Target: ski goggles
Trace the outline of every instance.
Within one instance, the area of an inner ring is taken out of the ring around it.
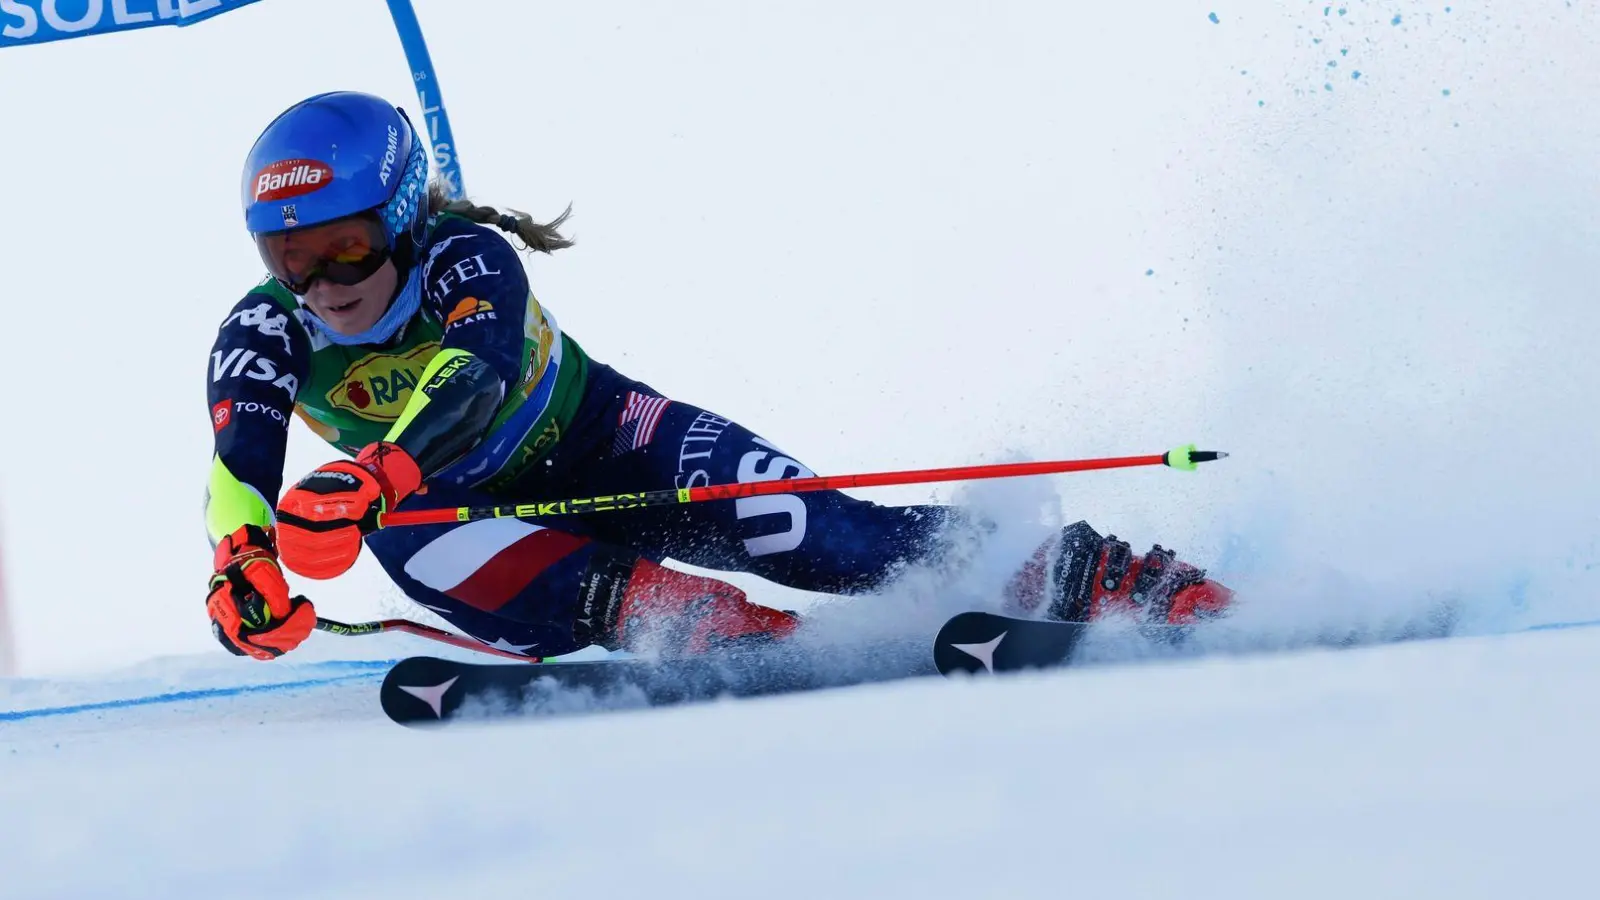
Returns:
[[[269,273],[282,285],[296,295],[305,295],[317,279],[344,286],[355,286],[375,274],[390,257],[387,235],[381,220],[375,212],[364,212],[311,227],[257,235],[256,244]]]

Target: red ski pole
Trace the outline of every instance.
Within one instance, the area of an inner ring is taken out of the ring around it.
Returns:
[[[507,517],[527,518],[622,510],[767,495],[856,488],[1063,473],[1106,469],[1163,465],[1190,472],[1200,463],[1225,458],[1228,454],[1216,451],[1197,451],[1192,444],[1160,454],[1126,457],[981,465],[934,469],[815,477],[673,489],[491,507],[468,507],[397,511],[379,516],[379,528],[448,523]]]
[[[319,617],[316,622],[315,630],[341,636],[359,636],[391,632],[403,632],[460,648],[530,663],[542,662],[542,658],[526,656],[496,648],[465,637],[420,623],[402,619],[392,619],[359,623],[345,623]]]
[[[493,507],[467,507],[394,512],[381,516],[379,528],[471,521],[485,518],[536,517],[609,511],[776,494],[1046,474],[1159,465],[1192,472],[1198,463],[1224,459],[1228,454],[1216,451],[1197,451],[1192,444],[1161,454],[1127,457],[981,465],[948,468],[816,477],[645,492]],[[321,632],[343,636],[357,636],[399,631],[468,650],[534,663],[543,659],[509,652],[436,628],[402,618],[349,624],[318,617],[315,628]]]

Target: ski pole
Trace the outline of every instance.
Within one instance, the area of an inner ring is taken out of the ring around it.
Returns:
[[[390,632],[403,632],[461,648],[531,663],[543,662],[541,657],[531,657],[503,650],[424,624],[404,619],[392,619],[355,623],[346,623],[319,617],[316,621],[315,630],[341,636],[360,636]]]
[[[389,512],[379,517],[378,528],[451,523],[493,518],[527,518],[645,508],[766,495],[924,483],[1062,473],[1106,469],[1162,465],[1192,472],[1198,463],[1224,459],[1228,454],[1218,451],[1198,451],[1192,443],[1161,454],[1127,457],[981,465],[905,471],[801,478],[659,490],[564,500],[489,507],[461,507]]]

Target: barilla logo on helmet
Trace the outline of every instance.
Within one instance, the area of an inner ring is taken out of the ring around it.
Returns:
[[[258,202],[279,200],[311,193],[332,183],[334,173],[330,167],[316,160],[304,159],[288,159],[272,163],[255,174],[254,200]]]

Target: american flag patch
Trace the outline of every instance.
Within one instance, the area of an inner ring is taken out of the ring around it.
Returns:
[[[665,398],[646,395],[630,391],[624,409],[620,414],[613,444],[614,456],[644,447],[650,442],[670,401]]]

